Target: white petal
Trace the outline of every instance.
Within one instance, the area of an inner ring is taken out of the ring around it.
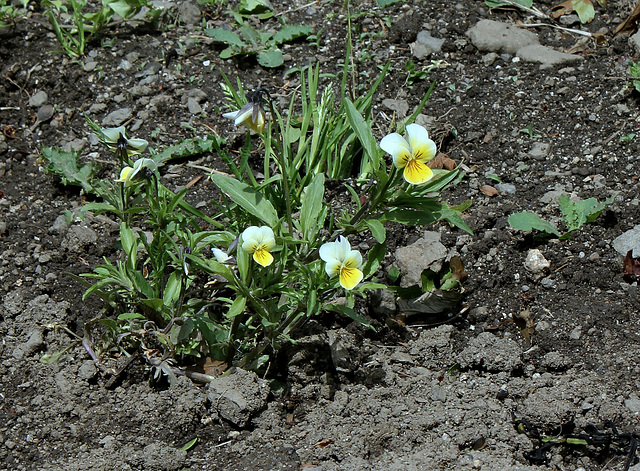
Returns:
[[[260,229],[256,226],[249,226],[242,234],[243,243],[242,247],[245,251],[245,244],[251,243],[252,244],[260,244]]]
[[[217,248],[211,248],[212,252],[214,256],[218,262],[224,264],[229,261],[232,257],[227,254],[223,251]]]
[[[338,260],[334,259],[332,260],[327,262],[325,268],[325,270],[328,276],[331,277],[335,276],[340,270],[342,266],[342,265]]]
[[[319,250],[319,255],[322,260],[328,263],[337,260],[336,253],[336,242],[329,242],[322,245]]]
[[[126,131],[123,125],[115,128],[109,128],[101,129],[105,137],[105,142],[116,144],[121,135],[124,136],[126,135]]]
[[[230,119],[235,120],[238,113],[238,111],[235,111],[231,112],[223,113],[222,117]]]
[[[259,231],[259,240],[265,250],[270,251],[275,247],[275,239],[273,231],[270,227],[266,226],[262,226],[258,229]]]
[[[406,127],[406,133],[408,138],[408,142],[412,150],[421,145],[424,145],[429,139],[428,133],[426,129],[419,125],[415,124],[411,124]]]
[[[351,250],[347,255],[344,260],[344,266],[350,268],[355,268],[359,269],[362,266],[363,262],[362,256],[359,251],[355,250]]]
[[[381,141],[379,147],[384,151],[394,156],[398,153],[410,152],[409,144],[400,134],[396,133],[392,133],[384,137]]]

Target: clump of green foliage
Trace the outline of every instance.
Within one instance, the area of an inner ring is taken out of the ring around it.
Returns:
[[[202,361],[205,357],[264,371],[275,353],[305,321],[329,310],[371,327],[356,309],[356,299],[386,285],[375,276],[386,254],[386,221],[412,225],[445,221],[471,233],[461,216],[471,202],[453,207],[439,200],[438,193],[462,179],[460,170],[430,169],[425,162],[435,156],[435,145],[422,127],[411,124],[419,111],[397,126],[413,136],[410,143],[395,132],[385,137],[379,146],[372,132],[372,97],[387,70],[386,66],[367,94],[353,97],[346,89],[350,68],[346,65],[337,94],[330,85],[320,91],[318,68],[310,67],[301,77],[301,95],[293,97],[286,116],[275,105],[264,87],[246,94],[238,78],[236,87],[225,77],[224,89],[231,109],[225,116],[248,128],[245,143],[237,159],[218,137],[193,138],[162,150],[151,149],[145,140],[129,138],[123,128],[104,129],[90,122],[91,127],[104,145],[116,155],[121,178],[98,178],[96,163],[79,163],[80,155],[46,147],[42,154],[48,171],[60,175],[65,183],[78,185],[98,198],[82,210],[108,214],[120,222],[119,252],[116,259],[105,259],[94,271],[75,278],[88,288],[84,296],[96,295],[105,302],[105,310],[88,325],[83,345],[96,358],[113,351],[140,352],[153,367],[172,378],[178,370],[173,365]],[[228,167],[228,172],[209,175],[221,194],[208,208],[196,209],[184,200],[189,188],[174,192],[161,183],[160,172],[168,160],[198,153],[216,153]],[[327,179],[339,180],[349,198],[338,209],[325,200]],[[359,235],[376,241],[366,255],[353,248],[349,239]],[[259,174],[249,165],[257,138],[263,164]],[[385,151],[393,154],[393,166],[384,159]],[[417,110],[427,101],[430,90]]]
[[[537,213],[531,212],[523,212],[515,213],[509,216],[508,221],[511,226],[516,229],[526,231],[538,231],[548,236],[552,235],[557,237],[562,240],[570,238],[572,232],[578,230],[585,224],[593,222],[602,212],[605,208],[613,202],[614,198],[613,196],[599,203],[595,198],[589,198],[584,200],[572,201],[568,196],[563,194],[559,198],[558,202],[562,215],[562,219],[566,227],[565,232],[561,232],[553,225],[549,222],[541,218]]]

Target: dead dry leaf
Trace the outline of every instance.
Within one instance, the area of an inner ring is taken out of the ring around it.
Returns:
[[[531,337],[535,331],[535,327],[534,322],[531,315],[531,313],[528,309],[517,314],[513,315],[513,321],[516,325],[520,331],[522,336],[525,338],[527,345],[531,345]]]
[[[611,35],[615,36],[620,33],[625,33],[634,34],[638,29],[638,23],[640,20],[640,0],[639,0],[631,13],[628,18],[623,21],[614,31]]]
[[[203,366],[204,372],[208,375],[217,377],[221,375],[227,369],[229,365],[223,361],[213,360],[209,357],[207,357]]]
[[[499,193],[497,189],[494,187],[490,185],[483,185],[480,189],[481,192],[490,197],[497,195]]]
[[[567,0],[564,2],[556,5],[551,8],[551,16],[556,19],[561,16],[570,14],[574,12],[579,16],[581,24],[588,23],[594,19],[595,11],[591,0]]]
[[[334,442],[332,441],[334,440],[326,438],[328,439],[325,439],[321,440],[315,444],[313,445],[323,449],[327,447]]]
[[[635,281],[640,279],[640,258],[634,258],[632,254],[633,254],[633,250],[629,250],[627,253],[623,262],[623,268],[622,272],[624,277]]]
[[[453,159],[449,158],[447,154],[439,153],[428,163],[428,166],[433,169],[445,169],[450,171],[456,169],[456,163]]]

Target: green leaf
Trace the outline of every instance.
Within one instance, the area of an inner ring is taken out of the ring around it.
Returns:
[[[63,185],[72,185],[81,186],[86,192],[93,192],[94,189],[91,181],[97,169],[93,163],[88,163],[78,166],[77,159],[81,153],[75,151],[67,152],[58,148],[42,147],[42,156],[48,164],[44,169],[47,173],[57,174],[61,177]]]
[[[561,235],[559,231],[547,221],[542,220],[538,214],[530,212],[522,212],[518,213],[515,213],[509,216],[508,221],[513,228],[526,231],[538,230],[547,234],[553,234],[557,236]]]
[[[382,244],[386,239],[386,231],[383,224],[379,220],[375,219],[370,219],[365,221],[365,223],[378,243]]]
[[[318,228],[323,226],[324,220],[319,219],[323,208],[324,188],[324,174],[319,173],[314,178],[310,184],[303,190],[301,198],[302,202],[300,213],[300,223],[304,237],[310,242],[317,232]]]
[[[377,144],[370,127],[355,106],[350,100],[345,98],[347,118],[352,129],[360,141],[365,152],[365,158],[362,160],[360,172],[362,176],[370,175],[378,170],[380,166],[380,152],[378,149]]]
[[[268,225],[273,228],[276,224],[278,220],[277,213],[272,204],[259,193],[248,185],[233,178],[223,175],[216,174],[211,176],[212,181],[232,200],[248,212]]]
[[[385,257],[386,253],[386,244],[380,243],[375,245],[372,249],[370,249],[367,255],[367,260],[362,270],[365,278],[366,278],[372,275],[377,271]]]
[[[283,65],[284,61],[283,54],[278,48],[274,50],[264,51],[260,51],[257,56],[258,63],[264,67],[275,68]]]
[[[240,296],[236,298],[225,315],[227,318],[231,319],[243,313],[246,306],[246,299],[244,296]]]
[[[382,8],[393,5],[403,0],[376,0],[378,6]]]
[[[580,20],[581,24],[590,23],[595,17],[595,10],[592,3],[588,0],[573,0],[573,7],[578,16]]]
[[[126,19],[135,13],[136,9],[131,6],[127,1],[123,0],[102,0],[103,5],[107,5],[118,15],[124,19]]]
[[[322,307],[326,310],[333,311],[344,315],[348,317],[362,325],[363,325],[375,331],[377,330],[371,325],[362,317],[355,311],[351,308],[344,305],[338,304],[326,304]]]
[[[248,46],[242,39],[238,34],[232,31],[221,28],[209,28],[204,31],[206,35],[213,38],[214,40],[238,47],[243,48]]]
[[[164,305],[170,308],[174,305],[179,298],[181,293],[182,283],[181,279],[182,275],[179,271],[172,272],[167,281],[163,294],[163,301]],[[174,313],[177,315],[180,313]]]
[[[129,312],[127,313],[123,313],[118,316],[118,320],[142,320],[146,319],[145,316],[139,313],[133,312]]]
[[[193,447],[197,443],[198,439],[198,437],[196,437],[186,443],[180,447],[179,446],[179,450],[186,451],[187,451]]]
[[[277,45],[294,40],[303,36],[309,36],[313,31],[313,27],[306,25],[285,25],[274,35],[273,40]]]

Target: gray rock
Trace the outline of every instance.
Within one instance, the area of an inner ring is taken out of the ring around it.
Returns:
[[[189,113],[194,114],[198,114],[202,113],[202,108],[198,102],[195,98],[189,97],[187,100],[187,106]]]
[[[542,360],[542,366],[552,370],[564,370],[570,367],[574,362],[567,356],[555,351],[545,354]]]
[[[495,185],[495,188],[501,193],[511,194],[515,194],[516,190],[516,189],[515,185],[508,183],[501,183]]]
[[[151,95],[152,91],[149,87],[141,85],[137,85],[132,87],[129,91],[132,97],[137,98],[144,96],[146,96]]]
[[[475,47],[484,52],[499,52],[511,54],[515,54],[518,50],[526,46],[537,45],[539,42],[537,35],[529,31],[521,29],[512,25],[490,20],[480,20],[477,24],[468,31],[467,35],[471,40]]]
[[[78,375],[81,379],[85,380],[89,380],[93,378],[97,374],[97,370],[95,365],[92,360],[85,360],[78,370]]]
[[[470,340],[468,346],[457,356],[456,360],[462,368],[485,368],[489,371],[513,371],[521,366],[521,348],[514,340],[501,338],[497,337],[491,333],[487,332],[482,332],[477,337]]]
[[[500,57],[497,53],[493,52],[489,52],[491,53],[486,54],[482,57],[482,61],[485,66],[487,67],[493,65],[497,59],[501,58]]]
[[[548,47],[540,45],[530,45],[518,49],[517,56],[522,60],[528,62],[540,63],[543,68],[568,64],[583,61],[584,57],[577,55],[560,52]]]
[[[419,31],[416,42],[411,43],[410,46],[413,56],[420,60],[426,59],[432,54],[440,52],[445,39],[432,37],[427,31]]]
[[[534,142],[531,148],[528,153],[529,156],[536,160],[544,160],[549,153],[552,146],[548,143],[538,142]]]
[[[28,340],[15,348],[12,354],[14,358],[21,359],[28,356],[32,354],[40,348],[43,344],[43,334],[42,329],[36,328],[30,332]]]
[[[155,75],[162,69],[162,65],[158,62],[149,62],[143,69],[142,71],[138,72],[135,76],[138,78],[143,77],[147,77]]]
[[[640,54],[640,31],[639,31],[629,37],[629,43],[631,47],[635,52],[636,54]]]
[[[401,118],[406,117],[409,109],[408,101],[401,99],[384,99],[382,103],[385,107],[389,109],[398,113],[398,117]]]
[[[112,126],[116,127],[121,125],[132,116],[132,110],[129,108],[122,108],[109,113],[102,121],[102,125],[107,126]]]
[[[633,257],[640,257],[640,225],[636,225],[631,229],[625,232],[612,241],[612,247],[620,254],[624,256],[631,250]]]
[[[183,469],[187,455],[187,451],[172,447],[170,446],[153,443],[146,446],[143,451],[144,469],[150,470],[167,471],[176,471]]]
[[[385,289],[380,289],[372,292],[370,308],[371,307],[373,313],[384,317],[388,317],[394,315],[396,311],[396,302],[394,293],[392,291]]]
[[[550,262],[547,260],[539,249],[530,249],[528,252],[524,262],[524,266],[527,271],[534,275],[542,275],[547,272],[550,267]]]
[[[230,422],[236,426],[242,428],[246,427],[253,416],[266,407],[269,390],[268,383],[260,378],[254,373],[237,368],[229,373],[219,378],[214,379],[208,386],[207,396],[212,409],[216,412],[225,420]]]
[[[426,231],[424,236],[409,246],[398,248],[395,253],[396,265],[402,274],[401,286],[406,287],[419,283],[422,271],[427,268],[431,268],[435,271],[439,271],[447,254],[447,249],[440,241],[440,232],[434,232]]]
[[[77,253],[85,249],[89,245],[94,244],[98,239],[97,232],[86,226],[75,225],[70,227],[65,237],[61,243],[61,248]]]
[[[640,399],[637,395],[632,393],[629,398],[630,399],[625,399],[624,402],[625,406],[632,412],[636,414],[640,414]]]
[[[331,330],[327,332],[328,342],[330,348],[332,360],[336,369],[336,371],[346,373],[351,372],[355,370],[355,363],[350,352],[353,351],[357,348],[355,337],[343,328],[338,330]]]
[[[179,19],[183,24],[188,25],[195,25],[199,23],[201,16],[201,12],[196,2],[187,0],[179,3],[178,9]]]
[[[49,229],[50,234],[51,233],[60,235],[67,231],[69,224],[68,224],[64,215],[59,215],[55,220],[53,224]]]
[[[38,91],[34,95],[33,94],[29,100],[29,106],[34,107],[40,107],[46,104],[48,100],[48,96],[46,92],[42,91]]]
[[[93,71],[97,66],[99,64],[95,61],[88,61],[84,64],[83,69],[86,73],[87,72]]]

